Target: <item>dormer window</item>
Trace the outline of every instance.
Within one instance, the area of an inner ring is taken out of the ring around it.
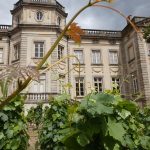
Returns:
[[[42,21],[43,19],[43,13],[40,11],[39,10],[36,14],[36,17],[37,21]]]

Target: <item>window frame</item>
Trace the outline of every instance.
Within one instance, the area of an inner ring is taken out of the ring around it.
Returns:
[[[59,15],[57,18],[57,25],[60,26],[61,26],[62,19]]]
[[[4,48],[1,48],[0,46],[0,54],[2,54],[2,56],[0,59],[1,60],[3,61],[0,61],[0,64],[3,64],[4,62]],[[1,52],[2,50],[2,53]]]
[[[44,57],[45,51],[45,42],[43,41],[34,41],[34,58],[37,59],[42,59]],[[43,47],[41,47],[39,45],[36,47],[36,44],[40,44],[42,43],[43,45]],[[41,52],[41,48],[44,50]],[[36,53],[36,49],[37,47],[37,51]],[[36,55],[37,53],[37,57]],[[41,56],[41,54],[42,54],[42,55]]]
[[[82,65],[84,64],[84,51],[82,49],[76,49],[74,51],[74,55],[79,59],[80,62],[80,58],[79,58],[80,56],[82,56],[82,59],[80,63]],[[78,64],[78,62],[76,58],[74,58],[74,64]],[[80,56],[78,55],[77,57],[76,52],[82,52],[82,55],[80,55]],[[78,56],[79,56],[79,57]]]
[[[135,53],[134,46],[135,45],[131,44],[127,47],[127,53],[128,59],[128,63],[133,62],[131,61],[135,60]],[[133,57],[131,59],[131,57],[130,53],[131,55],[130,50],[131,46],[133,49],[132,48],[133,52]]]
[[[13,55],[12,62],[20,60],[20,55],[21,43],[19,42],[13,45]]]
[[[57,56],[58,60],[62,59],[64,55],[64,46],[60,45],[58,45]],[[60,48],[62,49],[59,49]]]
[[[84,97],[85,95],[85,77],[75,77],[75,85],[76,97]],[[81,89],[82,87],[83,89],[84,90]],[[77,84],[78,84],[78,85],[77,86]],[[82,84],[82,85],[81,86],[81,84]],[[77,89],[78,89],[78,90],[77,91]]]
[[[98,93],[102,93],[104,91],[104,82],[103,82],[103,77],[102,76],[95,76],[93,77],[93,85],[95,90],[97,91]],[[96,90],[96,86],[95,86],[96,83],[98,85],[98,90]],[[99,79],[98,78],[100,79],[100,80],[95,81],[95,78]],[[101,84],[101,88],[100,88],[100,84]],[[100,90],[100,89],[102,89]],[[100,80],[101,80],[101,81]],[[99,82],[100,81],[100,82]]]
[[[117,89],[118,90],[120,91],[120,79],[118,76],[112,76],[111,78],[112,90],[115,90],[114,86],[113,88],[113,82],[116,82],[114,84],[118,84]],[[115,80],[116,81],[113,81],[113,77]],[[119,81],[117,81],[118,79]]]
[[[43,21],[44,15],[43,11],[39,10],[35,12],[37,13],[36,14],[35,17],[37,21]]]
[[[132,77],[132,82],[133,94],[137,94],[139,91],[139,86],[137,77],[133,76],[135,77]]]
[[[65,75],[61,74],[59,74],[59,93],[62,94],[63,94],[64,90],[65,79]]]
[[[97,49],[94,50],[93,48],[92,53],[92,61],[91,59],[92,63],[90,64],[94,65],[98,65],[102,64],[102,62],[101,57],[102,59],[101,54],[101,50],[95,50]],[[95,55],[97,53],[99,53],[99,63],[98,60],[98,55],[97,57],[93,57],[97,55]],[[95,62],[94,63],[94,58],[96,58]],[[94,51],[96,53],[94,54]]]
[[[119,61],[118,50],[109,50],[109,64],[112,65],[119,65]],[[114,58],[116,57],[113,56],[113,62],[111,59],[111,54],[113,53],[117,54],[117,62],[114,61],[115,59]],[[111,63],[111,61],[112,61],[112,62]]]

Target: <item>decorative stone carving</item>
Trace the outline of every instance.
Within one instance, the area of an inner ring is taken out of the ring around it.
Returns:
[[[98,73],[103,73],[103,68],[97,67],[93,67],[92,70],[93,72]]]
[[[110,71],[114,73],[118,73],[119,72],[119,68],[118,67],[116,68],[110,68]]]

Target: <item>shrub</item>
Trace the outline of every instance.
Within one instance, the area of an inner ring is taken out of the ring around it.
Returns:
[[[18,95],[8,104],[0,111],[0,149],[5,150],[26,150],[28,145],[28,140],[27,127],[26,120],[24,116],[23,107],[23,99],[22,97]]]
[[[90,149],[99,150],[104,149],[109,150],[132,149],[141,150],[150,150],[149,121],[149,109],[142,110],[133,102],[122,99],[119,95],[115,95],[103,93],[101,94],[97,93],[93,93],[86,96],[79,104],[75,103],[70,103],[68,98],[66,96],[62,96],[55,99],[51,104],[51,108],[47,109],[44,115],[43,126],[39,138],[41,146],[41,149],[48,150],[48,149],[59,150],[67,149],[70,150],[92,150]]]

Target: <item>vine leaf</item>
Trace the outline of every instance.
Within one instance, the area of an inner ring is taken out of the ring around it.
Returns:
[[[84,33],[84,32],[78,25],[77,27],[77,23],[72,23],[69,28],[67,32],[67,35],[73,40],[77,43],[81,43],[81,35],[85,34]]]

